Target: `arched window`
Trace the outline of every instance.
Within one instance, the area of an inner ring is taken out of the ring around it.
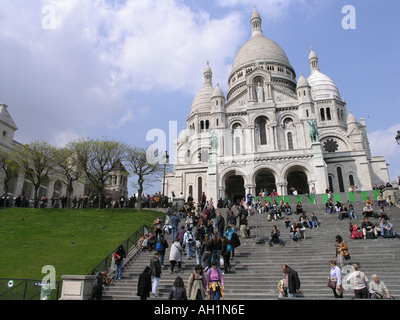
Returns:
[[[340,192],[344,192],[344,185],[343,180],[342,169],[339,167],[337,167],[337,172],[338,178],[339,188]]]
[[[205,125],[205,129],[208,130],[209,128],[209,120],[206,120]]]
[[[322,108],[320,110],[321,121],[325,121],[325,110],[326,109]]]
[[[201,200],[202,194],[202,177],[199,177],[198,180],[198,202],[202,201]]]
[[[292,133],[290,132],[288,132],[287,136],[288,144],[288,148],[289,150],[293,150],[293,140]]]
[[[329,185],[331,191],[334,192],[333,183],[333,178],[330,174],[328,177],[328,181]]]
[[[350,186],[354,186],[355,184],[353,175],[350,174],[349,176],[349,180]]]
[[[260,117],[260,118],[256,120],[256,126],[258,129],[258,143],[261,145],[267,145],[267,118],[265,117]]]
[[[189,187],[189,195],[192,195],[193,198],[193,187],[191,184]]]
[[[328,121],[331,120],[331,112],[329,106],[326,110],[327,118]]]

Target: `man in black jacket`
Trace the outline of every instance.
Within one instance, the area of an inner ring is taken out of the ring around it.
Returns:
[[[157,293],[157,289],[160,279],[160,278],[162,275],[161,265],[159,260],[160,254],[159,252],[156,252],[152,259],[150,261],[150,271],[153,282],[152,285],[152,292],[153,296],[158,297]]]
[[[273,242],[275,243],[279,243],[281,247],[282,245],[283,247],[283,243],[280,234],[280,232],[275,225],[274,225],[270,235],[269,242],[269,247],[271,247]]]
[[[288,292],[288,297],[291,298],[296,298],[296,296],[300,291],[300,285],[301,283],[297,272],[293,269],[287,265],[286,264],[282,266],[282,269],[284,273],[285,281],[285,287],[287,288]]]
[[[375,226],[372,222],[371,223],[367,217],[366,217],[362,223],[361,226],[363,232],[364,238],[364,239],[371,238],[375,238],[374,230]]]
[[[222,237],[224,234],[225,224],[225,220],[223,216],[222,216],[220,211],[218,211],[217,214],[216,223],[215,223],[218,230],[219,237]]]

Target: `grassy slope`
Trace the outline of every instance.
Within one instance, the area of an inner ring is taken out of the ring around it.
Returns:
[[[43,265],[51,265],[55,267],[57,280],[63,275],[73,275],[86,274],[141,226],[145,224],[151,225],[156,216],[162,214],[157,212],[120,209],[98,210],[94,209],[76,210],[48,209],[13,208],[0,210],[0,278],[17,278],[40,279],[45,275],[41,273]]]

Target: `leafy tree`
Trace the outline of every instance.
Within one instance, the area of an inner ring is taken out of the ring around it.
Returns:
[[[71,142],[68,146],[74,153],[76,157],[78,167],[84,174],[87,179],[87,183],[91,185],[97,193],[99,200],[99,208],[103,207],[104,190],[107,184],[107,179],[112,172],[115,171],[115,167],[124,159],[126,147],[123,143],[107,139],[102,140],[98,139],[81,139]]]
[[[15,154],[11,151],[9,151],[4,149],[0,149],[0,170],[3,174],[3,182],[4,188],[3,186],[4,200],[4,207],[8,206],[7,205],[7,200],[10,184],[11,181],[18,176],[19,172],[19,166],[17,162],[15,160]]]
[[[138,209],[141,210],[142,208],[142,196],[144,189],[144,187],[153,185],[155,182],[159,182],[163,171],[163,163],[159,163],[156,159],[155,153],[151,150],[146,150],[141,147],[129,147],[126,153],[127,170],[131,173],[138,177],[133,186],[138,187],[138,200],[137,198]]]
[[[31,182],[34,188],[34,207],[37,208],[39,201],[38,192],[40,187],[47,185],[50,181],[50,176],[55,172],[57,155],[57,148],[42,140],[38,140],[27,144],[21,145],[17,145],[15,149],[15,153],[22,170],[25,172],[25,179]]]

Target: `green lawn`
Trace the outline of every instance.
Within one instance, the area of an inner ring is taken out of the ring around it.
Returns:
[[[43,265],[51,265],[55,267],[57,280],[60,280],[62,275],[85,275],[100,262],[120,244],[136,231],[143,224],[151,225],[155,217],[162,214],[158,212],[123,209],[113,209],[101,210],[93,209],[75,210],[53,209],[11,208],[0,210],[0,278],[31,279],[41,279],[46,275],[41,273]]]

